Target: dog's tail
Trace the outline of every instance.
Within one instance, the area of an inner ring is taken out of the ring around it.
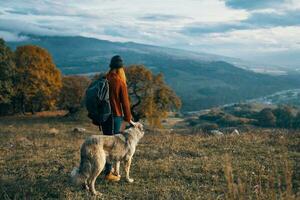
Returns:
[[[88,158],[84,155],[82,151],[81,152],[81,156],[79,169],[78,167],[74,167],[71,173],[71,180],[73,184],[78,186],[79,185],[83,185],[89,176],[90,176],[91,172],[91,164]]]

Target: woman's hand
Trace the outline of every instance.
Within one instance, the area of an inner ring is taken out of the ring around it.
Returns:
[[[135,127],[139,126],[138,125],[137,123],[131,120],[130,119],[130,124],[134,126]]]
[[[123,120],[121,127],[121,131],[124,131],[126,128],[126,126],[128,122],[124,121]],[[130,124],[135,127],[138,127],[138,123],[134,122],[135,121],[130,120],[129,124]]]

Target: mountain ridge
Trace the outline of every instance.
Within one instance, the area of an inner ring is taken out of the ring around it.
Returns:
[[[37,45],[47,49],[51,53],[56,64],[64,74],[79,74],[94,73],[102,71],[107,71],[110,59],[113,55],[120,54],[124,59],[126,65],[137,64],[143,64],[156,73],[162,72],[165,76],[166,81],[176,92],[182,98],[183,104],[183,111],[197,110],[223,104],[245,100],[259,97],[273,93],[277,91],[296,88],[300,83],[299,78],[294,75],[286,75],[276,76],[257,73],[234,65],[222,60],[222,56],[219,57],[211,54],[199,53],[164,47],[127,42],[114,42],[92,38],[87,38],[79,36],[41,36],[43,37],[35,36],[27,41],[17,42],[9,42],[8,45],[14,49],[18,46],[28,44]]]

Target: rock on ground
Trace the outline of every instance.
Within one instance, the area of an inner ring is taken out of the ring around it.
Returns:
[[[59,132],[59,130],[55,128],[52,128],[47,131],[47,132],[52,135],[57,135]]]
[[[210,133],[214,135],[224,135],[224,133],[218,130],[211,130]]]
[[[79,127],[75,127],[73,130],[74,133],[82,133],[86,132],[86,129],[84,128]]]

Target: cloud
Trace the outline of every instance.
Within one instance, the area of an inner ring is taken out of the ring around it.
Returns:
[[[233,55],[240,58],[249,59],[260,58],[263,62],[263,55],[269,55],[273,54],[278,56],[277,61],[280,57],[280,53],[289,54],[287,52],[300,51],[300,38],[298,37],[300,33],[300,26],[291,26],[289,27],[285,27],[265,28],[249,30],[238,30],[222,33],[213,33],[196,37],[192,37],[194,38],[189,40],[192,45],[190,48],[195,49],[206,52],[213,52],[217,54],[224,55]]]
[[[282,0],[225,0],[225,4],[228,6],[232,8],[239,9],[244,9],[251,10],[264,8],[277,6],[284,3],[286,1]]]
[[[245,21],[245,22],[249,24],[253,24],[257,26],[269,27],[280,26],[289,26],[300,25],[300,11],[298,10],[291,10],[293,11],[288,10],[279,12],[281,11],[274,13],[253,13],[250,17],[250,18]]]
[[[189,35],[201,35],[211,33],[219,33],[232,31],[237,30],[241,30],[265,28],[270,28],[278,26],[295,26],[300,25],[300,11],[296,10],[280,12],[275,12],[268,10],[263,11],[265,12],[259,11],[261,12],[253,12],[250,14],[248,19],[237,22],[221,23],[211,23],[207,24],[199,23],[194,23],[186,26],[182,28],[181,33]]]
[[[56,1],[44,0],[37,1],[33,0],[21,1],[23,2],[6,1],[1,4],[0,8],[4,13],[0,18],[0,30],[4,30],[14,32],[18,32],[41,35],[74,35],[93,36],[100,39],[104,37],[117,41],[128,41],[132,40],[147,43],[161,43],[162,38],[175,33],[188,23],[198,22],[211,23],[232,21],[236,21],[247,18],[247,13],[244,11],[234,10],[226,7],[224,3],[217,0],[190,1],[180,0],[166,0],[162,2],[158,0],[153,0],[151,3],[138,0],[125,1],[121,0],[115,0],[111,1],[105,0],[91,0],[88,5],[82,1],[76,0],[72,1],[72,4],[65,1]],[[214,12],[219,12],[223,15],[215,15]],[[178,10],[178,5],[182,8]]]
[[[20,15],[24,15],[33,14],[27,10],[26,11],[22,10],[24,11],[20,10],[6,10],[6,13],[15,14]]]
[[[24,1],[1,1],[0,8],[0,36],[8,40],[26,40],[22,35],[27,34],[51,36],[56,35],[77,35],[124,42],[128,41],[200,51],[215,53],[238,57],[250,54],[279,51],[287,51],[297,49],[299,41],[298,37],[300,24],[300,0],[181,0],[154,0],[150,2],[145,0],[91,0],[87,3],[81,0],[75,0],[71,2],[67,0],[28,0]]]
[[[32,23],[28,22],[24,22],[20,20],[14,19],[3,19],[1,20],[0,21],[0,25],[1,29],[0,30],[3,31],[12,33],[16,34],[21,33],[26,34],[45,35],[51,36],[58,35],[72,35],[72,31],[68,32],[68,30],[64,28],[62,32],[61,26],[55,29],[52,27],[48,25],[39,24],[39,25]],[[7,35],[3,35],[6,40],[5,36]]]
[[[218,33],[231,31],[241,29],[245,29],[249,28],[249,25],[243,23],[237,22],[239,23],[234,23],[208,24],[197,23],[193,24],[187,26],[182,28],[181,32],[184,34],[192,36],[203,35],[211,33]]]
[[[189,17],[183,16],[172,15],[158,14],[149,14],[145,15],[139,18],[140,20],[151,21],[169,21],[183,19],[189,19]]]
[[[1,31],[0,29],[0,38],[3,37],[1,38],[5,38],[6,41],[24,41],[28,39],[28,37],[26,36],[18,35],[20,34],[6,31]]]

